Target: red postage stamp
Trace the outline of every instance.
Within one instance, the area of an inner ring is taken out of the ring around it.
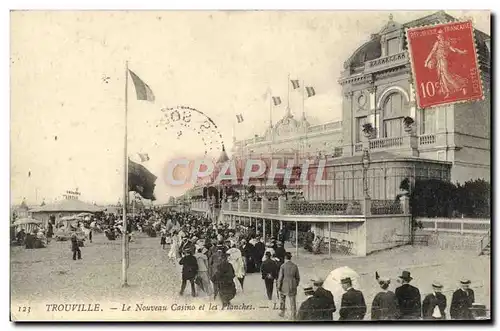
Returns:
[[[416,96],[419,108],[424,108],[463,101],[471,101],[483,98],[482,83],[478,65],[472,22],[455,22],[432,26],[412,28],[407,30],[407,37],[415,85]]]

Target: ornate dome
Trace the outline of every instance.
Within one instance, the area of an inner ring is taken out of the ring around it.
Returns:
[[[276,123],[275,128],[277,130],[284,127],[289,128],[297,128],[300,126],[298,121],[295,119],[291,113],[289,108],[287,107],[286,111],[285,116]]]

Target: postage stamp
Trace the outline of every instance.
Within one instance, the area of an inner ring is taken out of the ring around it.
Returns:
[[[407,29],[407,37],[415,83],[415,89],[419,108],[424,108],[458,102],[479,100],[483,98],[482,83],[478,65],[472,21],[465,22],[455,22],[437,25]]]

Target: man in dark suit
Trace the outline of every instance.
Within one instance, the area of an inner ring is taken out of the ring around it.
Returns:
[[[462,279],[460,282],[460,287],[462,288],[456,290],[453,294],[450,309],[450,315],[452,319],[461,320],[469,320],[473,319],[471,311],[472,306],[475,300],[474,294],[473,290],[469,288],[471,281],[467,279]]]
[[[365,302],[364,297],[361,291],[357,290],[352,287],[352,280],[349,277],[341,279],[341,285],[345,292],[342,297],[341,303],[341,307],[339,312],[340,316],[339,320],[343,321],[350,320],[363,320],[366,313],[367,309]]]
[[[275,281],[278,277],[279,268],[277,263],[271,258],[271,253],[266,251],[265,255],[265,259],[262,263],[261,268],[262,279],[263,279],[265,284],[267,296],[269,300],[272,300],[272,296],[273,292],[274,284]]]
[[[422,313],[423,319],[430,320],[446,320],[445,310],[447,305],[447,300],[445,296],[441,293],[442,291],[443,285],[438,282],[432,283],[433,293],[427,295],[424,299],[422,305]]]
[[[297,321],[323,321],[324,317],[322,313],[322,299],[316,296],[313,287],[304,287],[304,294],[309,297],[301,304],[297,314]]]
[[[402,285],[396,289],[395,293],[398,300],[400,311],[400,319],[405,320],[412,320],[421,319],[421,296],[419,290],[415,287],[409,284],[413,278],[412,279],[411,275],[409,271],[403,271],[401,276],[399,276],[401,281]]]
[[[318,312],[321,320],[326,321],[333,321],[333,314],[336,310],[335,302],[334,301],[333,294],[329,291],[323,288],[324,279],[320,277],[315,277],[315,279],[312,279],[314,294],[313,296],[319,300],[320,308]]]
[[[198,272],[198,264],[196,258],[192,254],[191,250],[187,246],[184,251],[184,255],[179,262],[180,265],[182,265],[182,279],[181,288],[179,294],[181,297],[183,294],[188,280],[191,285],[191,293],[194,298],[196,296],[195,283],[195,278]]]
[[[259,270],[260,270],[263,257],[266,249],[265,244],[261,241],[261,237],[257,235],[256,240],[257,242],[255,243],[254,248],[254,260],[256,264],[256,268]]]
[[[286,309],[285,301],[287,296],[289,297],[291,312],[291,319],[294,320],[296,316],[296,302],[297,288],[299,284],[300,280],[300,276],[298,266],[291,261],[292,254],[288,251],[285,255],[285,260],[284,264],[280,267],[278,279],[278,290],[280,293],[280,312],[279,316],[283,317]]]
[[[277,242],[277,248],[276,246],[275,253],[276,257],[280,260],[281,263],[284,263],[284,258],[286,251],[284,247],[283,248],[283,243],[280,241]]]
[[[371,320],[397,320],[400,314],[397,297],[396,297],[395,293],[389,290],[390,280],[388,279],[378,278],[377,280],[382,290],[381,292],[377,293],[373,300],[371,308]]]

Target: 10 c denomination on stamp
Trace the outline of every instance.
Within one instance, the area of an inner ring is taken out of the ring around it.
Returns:
[[[483,88],[477,58],[472,22],[455,22],[424,27],[411,28],[407,30],[407,37],[415,85],[416,96],[419,108],[425,108],[458,102],[479,100],[483,98]]]

